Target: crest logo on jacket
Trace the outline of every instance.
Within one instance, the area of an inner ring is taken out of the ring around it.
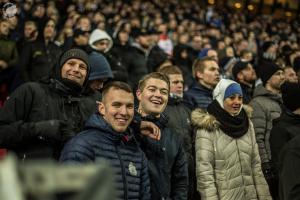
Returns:
[[[130,175],[137,176],[137,172],[136,168],[132,162],[129,162],[128,168]]]

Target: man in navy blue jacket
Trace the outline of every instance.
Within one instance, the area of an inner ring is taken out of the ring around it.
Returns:
[[[140,114],[143,121],[150,121],[156,124],[161,129],[161,136],[160,140],[155,140],[149,137],[141,137],[141,147],[147,156],[149,169],[149,174],[151,182],[151,200],[187,200],[188,182],[188,166],[183,147],[183,138],[172,129],[168,128],[167,122],[168,122],[167,118],[162,113],[166,107],[168,100],[170,85],[168,77],[164,74],[158,72],[154,72],[145,76],[140,80],[136,94],[139,101],[139,106],[138,111]]]
[[[116,188],[118,199],[131,200],[150,200],[150,187],[147,164],[146,157],[139,147],[131,131],[128,127],[132,120],[134,115],[134,97],[130,86],[122,82],[115,81],[109,83],[103,88],[102,97],[102,101],[99,105],[98,109],[99,113],[92,115],[85,125],[85,130],[70,140],[65,146],[62,152],[60,160],[62,162],[81,163],[96,162],[102,159],[109,161],[115,172]]]

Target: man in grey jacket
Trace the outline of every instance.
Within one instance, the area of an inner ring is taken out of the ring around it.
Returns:
[[[253,122],[260,155],[262,163],[262,169],[264,173],[266,179],[269,185],[270,191],[274,199],[274,192],[277,191],[277,185],[273,185],[272,180],[271,159],[271,155],[269,139],[270,137],[270,132],[272,128],[272,121],[280,116],[281,112],[281,108],[282,100],[280,93],[280,87],[283,83],[285,79],[284,78],[283,70],[279,68],[279,66],[273,63],[269,63],[260,67],[260,77],[262,81],[262,85],[257,86],[254,92],[254,97],[250,104],[253,108],[254,112],[253,113],[252,120]]]

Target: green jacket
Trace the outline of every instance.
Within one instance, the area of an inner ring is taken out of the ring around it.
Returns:
[[[268,187],[261,169],[261,162],[255,137],[253,126],[251,122],[248,132],[240,138],[236,139],[229,136],[222,132],[222,131],[216,118],[200,109],[197,109],[192,112],[192,123],[196,126],[197,130],[195,142],[196,162],[197,189],[201,195],[201,200],[232,200],[252,200],[257,199],[262,200],[272,199],[270,195]]]
[[[18,59],[18,53],[17,49],[16,44],[14,41],[3,38],[0,37],[0,60],[3,60],[8,63],[8,67],[11,67],[17,65]]]

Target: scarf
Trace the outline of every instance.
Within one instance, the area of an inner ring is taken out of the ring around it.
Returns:
[[[233,138],[237,138],[241,137],[246,134],[249,128],[249,120],[247,115],[243,108],[241,111],[237,116],[232,116],[226,111],[222,108],[216,100],[214,100],[208,107],[207,109],[208,113],[214,116],[220,124],[220,129],[227,135]]]

